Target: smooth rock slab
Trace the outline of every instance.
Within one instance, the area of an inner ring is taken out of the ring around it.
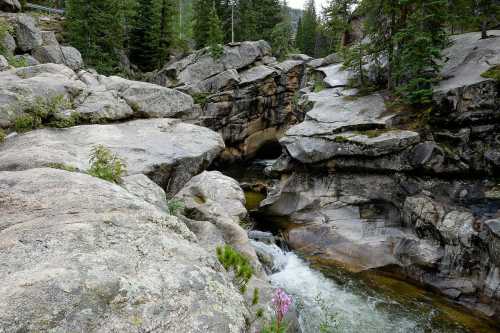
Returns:
[[[394,130],[386,132],[379,135],[372,137],[362,132],[348,132],[340,134],[314,137],[286,136],[280,141],[286,148],[289,153],[293,158],[305,163],[314,163],[342,156],[354,156],[375,157],[397,152],[403,149],[419,142],[420,138],[418,132]]]
[[[443,59],[446,59],[440,74],[446,79],[439,83],[435,90],[440,93],[445,93],[453,89],[471,85],[488,80],[480,75],[494,66],[500,64],[500,30],[489,30],[488,34],[494,37],[482,40],[480,32],[474,32],[453,36],[451,38],[452,45],[443,51]]]
[[[361,97],[351,97],[352,91],[345,91],[339,96],[339,92],[333,89],[328,89],[316,94],[310,94],[309,99],[315,103],[313,109],[307,113],[305,121],[289,129],[286,134],[288,136],[311,136],[329,134],[346,130],[360,130],[377,127],[385,127],[393,116],[387,112],[384,102],[383,97],[379,94]]]
[[[132,332],[157,330],[161,332],[189,333],[216,332],[240,333],[244,331],[246,310],[241,294],[234,288],[215,257],[195,243],[194,235],[176,218],[168,215],[119,186],[87,175],[52,169],[34,169],[20,172],[0,172],[0,277],[2,281],[0,288],[0,332]]]
[[[128,174],[145,174],[167,191],[176,192],[193,176],[205,169],[211,162],[224,148],[224,144],[220,135],[206,128],[188,124],[173,119],[152,119],[148,120],[140,120],[114,125],[95,125],[79,126],[66,129],[46,129],[36,130],[13,138],[0,147],[0,170],[22,170],[46,166],[56,162],[72,166],[81,171],[87,170],[89,166],[89,153],[94,145],[104,145],[120,156],[127,165]]]
[[[352,75],[351,73],[342,69],[343,64],[336,64],[328,66],[319,68],[316,70],[324,73],[326,77],[325,77],[324,81],[329,88],[344,87],[349,84],[349,79]]]

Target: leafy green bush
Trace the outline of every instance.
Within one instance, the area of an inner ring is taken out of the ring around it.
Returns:
[[[1,129],[0,130],[0,143],[2,143],[5,139],[6,135],[4,131]]]
[[[22,57],[7,56],[8,64],[16,68],[27,67],[28,67],[28,62],[26,58]]]
[[[60,127],[67,127],[75,125],[77,121],[77,118],[73,116],[66,120],[59,120],[54,117],[56,113],[63,110],[71,107],[71,103],[62,95],[59,95],[51,97],[37,97],[34,102],[23,103],[20,108],[25,113],[14,120],[14,125],[17,132],[24,132],[42,127],[44,124]]]
[[[223,265],[226,270],[232,270],[234,274],[235,281],[239,288],[242,293],[245,293],[247,289],[247,285],[254,273],[253,267],[251,265],[249,259],[236,250],[232,247],[228,245],[224,245],[223,247],[217,247],[216,252],[219,262]]]
[[[14,127],[17,132],[26,132],[39,127],[41,126],[41,122],[40,118],[34,117],[33,115],[25,114],[27,115],[22,115],[17,117],[14,122]]]
[[[167,203],[167,208],[169,212],[170,216],[171,215],[177,216],[180,212],[184,210],[185,206],[183,202],[180,200],[175,198],[170,200]]]
[[[118,184],[122,182],[122,177],[126,171],[126,166],[122,160],[115,154],[114,154],[107,148],[101,145],[93,147],[91,152],[89,161],[90,165],[90,169],[88,170],[88,174],[108,181],[113,182]]]
[[[202,106],[203,108],[207,103],[208,98],[209,94],[207,93],[196,93],[192,95],[192,96],[194,100],[195,104],[198,104]]]

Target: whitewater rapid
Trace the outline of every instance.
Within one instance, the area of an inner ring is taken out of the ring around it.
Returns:
[[[447,329],[436,328],[432,322],[433,317],[437,315],[437,311],[431,310],[422,311],[417,303],[413,309],[383,296],[374,296],[357,287],[356,284],[339,284],[319,271],[312,268],[302,259],[292,252],[285,252],[275,245],[270,245],[259,242],[252,241],[253,245],[273,258],[275,273],[270,276],[273,286],[282,288],[293,297],[299,313],[299,323],[303,333],[336,332],[354,333],[352,332],[373,333],[388,332],[392,333],[423,332],[468,332],[459,328]],[[319,330],[322,323],[324,328],[329,326],[330,330]]]

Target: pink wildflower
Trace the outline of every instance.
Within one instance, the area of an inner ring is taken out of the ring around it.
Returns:
[[[277,331],[278,333],[282,322],[285,316],[289,310],[289,306],[290,306],[292,302],[292,298],[282,289],[278,288],[275,293],[275,294],[272,299],[272,302],[275,308],[276,319]]]

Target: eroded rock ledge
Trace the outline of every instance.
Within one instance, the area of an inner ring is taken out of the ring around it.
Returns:
[[[392,273],[436,289],[452,299],[485,315],[500,318],[500,279],[498,226],[500,222],[500,185],[497,180],[500,145],[497,134],[500,129],[500,93],[498,82],[480,76],[481,72],[499,64],[500,38],[482,41],[478,32],[453,37],[454,44],[444,53],[449,57],[443,68],[444,81],[436,87],[436,103],[432,111],[415,114],[397,112],[386,105],[383,93],[361,96],[346,88],[349,74],[342,71],[337,64],[315,69],[322,73],[328,89],[318,92],[308,92],[305,97],[315,104],[303,122],[290,128],[281,139],[283,154],[268,171],[281,178],[279,183],[262,203],[260,212],[270,220],[285,221],[290,247],[314,257],[321,263],[339,265],[355,271],[374,269]]]
[[[218,61],[212,58],[208,49],[198,51],[181,60],[167,65],[152,78],[154,82],[191,94],[199,105],[196,115],[197,123],[219,132],[224,138],[227,148],[221,157],[225,162],[253,158],[262,147],[277,140],[289,126],[303,120],[303,112],[297,105],[300,89],[304,86],[306,79],[306,63],[311,59],[289,60],[280,63],[271,56],[271,48],[266,41],[231,43],[224,47],[224,53]]]

